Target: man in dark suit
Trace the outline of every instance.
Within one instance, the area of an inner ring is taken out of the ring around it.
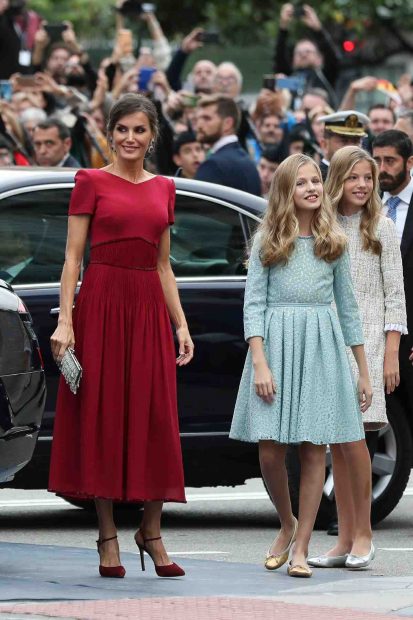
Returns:
[[[260,196],[261,192],[260,178],[255,166],[241,146],[236,134],[240,121],[240,111],[235,101],[229,97],[220,94],[203,97],[198,105],[196,132],[197,140],[209,147],[206,160],[198,168],[195,179],[224,185],[238,189]]]
[[[33,135],[33,144],[35,152],[35,157],[37,165],[42,166],[67,167],[80,168],[80,164],[70,153],[72,142],[70,130],[63,122],[56,118],[50,118],[39,123],[34,130]]]
[[[373,142],[373,156],[379,168],[379,179],[380,187],[383,193],[383,202],[388,216],[395,222],[396,228],[401,244],[407,312],[407,324],[408,334],[401,336],[399,352],[400,376],[400,385],[392,394],[386,396],[388,408],[395,412],[403,411],[411,423],[413,410],[413,368],[409,359],[413,342],[413,191],[413,179],[410,172],[413,167],[413,145],[411,140],[404,132],[396,130],[388,130],[377,136]]]

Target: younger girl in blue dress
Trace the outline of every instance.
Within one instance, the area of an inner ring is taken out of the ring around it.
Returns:
[[[230,436],[234,439],[259,443],[259,455],[262,474],[280,519],[281,531],[270,547],[265,562],[266,569],[277,569],[287,561],[291,547],[295,543],[288,569],[289,576],[310,577],[312,573],[307,564],[308,546],[322,494],[325,474],[325,445],[335,443],[356,442],[365,439],[361,414],[370,406],[372,394],[364,350],[362,330],[352,285],[346,248],[346,239],[335,219],[330,202],[323,192],[320,170],[308,156],[297,154],[289,157],[281,164],[274,175],[269,196],[269,205],[262,224],[254,240],[249,265],[244,304],[244,326],[249,348],[239,390]],[[300,444],[301,476],[298,523],[292,513],[285,459],[288,444]],[[357,396],[346,351],[346,345],[351,347],[359,369],[358,392]],[[334,299],[337,307],[337,313],[330,307]]]

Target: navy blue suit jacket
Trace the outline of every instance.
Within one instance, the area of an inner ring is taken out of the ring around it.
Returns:
[[[259,176],[256,167],[238,141],[224,146],[214,153],[200,165],[196,174],[195,179],[197,180],[220,184],[248,192],[257,196],[261,196],[261,185]]]
[[[74,157],[75,156],[70,155],[69,156],[65,162],[63,163],[62,167],[80,168],[82,167],[78,160]]]

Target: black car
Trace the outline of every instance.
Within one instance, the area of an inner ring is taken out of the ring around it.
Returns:
[[[22,301],[4,281],[0,279],[0,484],[12,481],[16,473],[29,463],[34,451],[43,414],[46,396],[45,380],[38,340],[34,331],[30,314]]]
[[[171,229],[171,261],[177,280],[182,302],[195,345],[196,354],[192,364],[178,370],[179,414],[187,486],[237,485],[252,477],[260,476],[256,445],[230,441],[228,435],[237,391],[247,348],[243,338],[242,311],[246,272],[246,248],[266,206],[263,199],[226,187],[176,178],[177,198],[174,225]],[[75,170],[30,168],[0,170],[0,231],[6,230],[14,238],[16,250],[15,263],[20,266],[11,279],[12,286],[24,300],[32,315],[43,353],[48,386],[48,394],[43,424],[35,454],[31,463],[13,483],[17,486],[28,488],[44,488],[47,482],[58,376],[50,351],[49,338],[55,327],[59,308],[59,282],[65,251],[68,204],[74,181]],[[412,464],[412,431],[404,411],[380,434],[378,448],[373,464],[373,519],[377,521],[390,512],[402,496]],[[327,467],[325,493],[319,515],[319,524],[330,518],[333,489],[331,470]],[[295,458],[290,459],[292,491],[296,492],[300,474]],[[0,243],[0,276],[6,265]]]

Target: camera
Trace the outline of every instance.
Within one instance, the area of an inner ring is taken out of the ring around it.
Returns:
[[[125,0],[119,8],[118,6],[115,10],[124,16],[138,15],[144,13],[151,13],[155,12],[156,8],[155,4],[149,3],[142,3],[137,0]]]
[[[44,27],[48,35],[51,42],[52,43],[56,42],[61,40],[63,32],[68,29],[68,25],[63,23],[53,23],[49,24],[45,24]]]

